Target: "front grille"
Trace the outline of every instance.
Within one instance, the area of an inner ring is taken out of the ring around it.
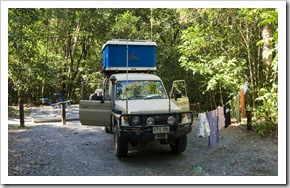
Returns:
[[[155,120],[154,126],[155,125],[167,124],[167,120],[169,116],[174,116],[176,120],[176,123],[181,123],[182,121],[181,114],[158,114],[160,115],[156,114],[151,114],[149,115],[142,115],[138,116],[140,117],[140,122],[139,126],[140,125],[143,123],[145,125],[146,125],[146,121],[149,117],[153,117]],[[130,118],[129,122],[130,120],[130,125],[133,125],[131,118],[132,119],[130,116],[129,120]]]

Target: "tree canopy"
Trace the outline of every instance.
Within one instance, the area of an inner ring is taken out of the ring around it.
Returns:
[[[223,105],[234,97],[245,84],[249,83],[249,90],[247,94],[247,107],[254,111],[257,116],[277,123],[278,105],[278,9],[219,8],[211,9],[170,9],[166,8],[146,9],[133,9],[113,8],[105,9],[61,8],[57,9],[43,8],[10,8],[8,14],[8,24],[9,60],[8,64],[9,88],[9,104],[16,104],[21,97],[25,103],[38,104],[40,98],[53,96],[54,92],[61,92],[65,98],[71,99],[77,104],[81,97],[82,81],[100,81],[101,77],[98,73],[101,69],[101,47],[107,40],[116,39],[141,39],[152,40],[157,43],[157,74],[161,77],[168,91],[170,90],[171,82],[176,79],[185,79],[187,84],[189,97],[192,104],[199,103],[204,111],[219,105]]]

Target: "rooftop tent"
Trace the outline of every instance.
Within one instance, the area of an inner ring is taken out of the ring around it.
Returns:
[[[106,42],[102,48],[102,57],[103,55],[102,63],[102,67],[104,71],[123,71],[127,70],[127,45],[128,47],[128,71],[156,71],[156,43],[151,41],[143,40],[129,40],[115,39]]]

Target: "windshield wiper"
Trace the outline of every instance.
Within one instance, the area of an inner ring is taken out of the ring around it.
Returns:
[[[165,98],[158,94],[155,95],[154,95],[149,96],[151,95],[147,96],[146,97],[145,99],[163,99]]]
[[[128,100],[141,99],[146,99],[146,96],[142,95],[138,95],[136,96],[132,96],[128,97]],[[125,98],[124,100],[126,100]]]

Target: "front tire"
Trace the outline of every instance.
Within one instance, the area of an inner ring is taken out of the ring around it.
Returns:
[[[116,156],[120,158],[121,157],[127,157],[128,149],[128,141],[124,139],[119,136],[118,135],[117,131],[118,131],[117,125],[115,125],[114,134],[114,149]]]
[[[177,140],[176,139],[174,144],[170,144],[170,147],[173,153],[177,154],[182,152],[185,151],[185,150],[187,146],[187,135],[183,135],[185,136],[179,137]]]

